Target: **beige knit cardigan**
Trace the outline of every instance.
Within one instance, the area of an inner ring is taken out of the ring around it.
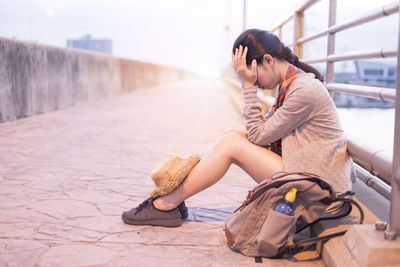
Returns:
[[[282,150],[283,170],[289,172],[307,172],[316,174],[332,182],[338,192],[343,192],[351,189],[351,183],[356,181],[353,162],[347,151],[347,141],[335,106],[325,86],[311,73],[299,74],[289,88],[282,106],[268,119],[263,117],[261,105],[257,99],[257,86],[242,88],[244,99],[244,116],[248,140],[257,145],[265,146],[282,137]]]

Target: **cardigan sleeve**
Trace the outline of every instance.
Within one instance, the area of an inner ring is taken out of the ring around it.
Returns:
[[[242,89],[244,98],[244,109],[243,113],[246,127],[248,140],[253,143],[259,145],[264,146],[283,137],[298,127],[308,119],[313,109],[316,102],[311,91],[303,84],[296,87],[292,86],[289,90],[281,107],[268,119],[262,115],[262,108],[257,98],[257,87],[251,87]]]

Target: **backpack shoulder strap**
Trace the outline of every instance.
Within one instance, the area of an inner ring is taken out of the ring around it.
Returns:
[[[350,194],[346,194],[344,195],[340,195],[335,198],[334,202],[342,202],[343,204],[341,209],[335,214],[331,216],[324,216],[314,222],[303,227],[300,231],[296,231],[296,233],[299,232],[321,220],[331,220],[341,218],[347,216],[351,211],[353,205],[357,208],[360,214],[360,218],[358,224],[362,224],[364,217],[364,213],[361,207],[357,202],[352,199],[345,197]],[[311,246],[321,241],[325,241],[335,237],[342,236],[347,232],[348,228],[347,229],[334,232],[330,234],[318,237],[314,237],[305,239],[299,241],[292,247],[288,248],[280,253],[281,256],[287,254],[293,255],[298,253]]]
[[[351,213],[352,209],[352,203],[344,201],[341,200],[346,199],[350,199],[346,196],[353,195],[356,193],[349,191],[347,191],[347,192],[339,194],[332,200],[330,200],[332,204],[336,202],[340,203],[339,204],[332,208],[330,208],[319,218],[315,221],[305,225],[302,227],[298,229],[296,229],[296,234],[311,226],[320,221],[329,220],[333,220],[342,218],[349,215]],[[360,217],[364,218],[364,214],[362,210],[359,206],[357,202],[354,202],[354,204],[358,209],[360,213]],[[362,223],[361,221],[360,224]]]

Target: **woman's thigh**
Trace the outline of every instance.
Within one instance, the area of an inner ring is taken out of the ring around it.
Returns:
[[[283,170],[282,158],[278,155],[272,152],[264,147],[256,145],[250,142],[247,138],[245,133],[237,130],[230,130],[225,132],[224,136],[229,144],[229,149],[232,163],[236,164],[253,178],[258,184],[270,176],[274,174]]]

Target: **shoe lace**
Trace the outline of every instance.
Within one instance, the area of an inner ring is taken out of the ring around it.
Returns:
[[[153,201],[153,198],[149,198],[147,199],[143,202],[140,204],[139,205],[136,209],[135,215],[140,212],[141,212],[144,207],[148,206],[148,204],[152,202],[149,201]]]

